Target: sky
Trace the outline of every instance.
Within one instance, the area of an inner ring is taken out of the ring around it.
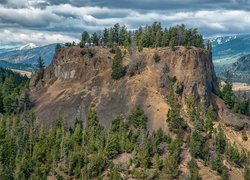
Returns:
[[[33,43],[40,46],[53,43],[74,41],[78,42],[83,31],[86,30],[90,32],[99,31],[116,23],[120,23],[121,25],[125,25],[130,29],[134,29],[156,21],[161,22],[162,26],[166,27],[173,26],[177,24],[183,24],[191,28],[195,27],[206,37],[210,37],[219,35],[240,34],[245,34],[249,33],[250,27],[250,0],[0,0],[0,47],[9,46],[17,46],[29,43]]]

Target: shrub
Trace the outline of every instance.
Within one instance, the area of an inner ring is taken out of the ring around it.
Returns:
[[[176,92],[175,90],[176,94],[181,95],[183,91],[183,84],[178,84],[176,88]]]
[[[88,49],[87,53],[89,58],[90,58],[94,57],[95,53],[96,53],[93,49],[89,48]]]
[[[82,57],[83,56],[87,54],[87,53],[86,49],[82,49],[81,52]]]
[[[74,41],[72,43],[70,42],[66,42],[65,45],[67,47],[75,46],[76,45]]]
[[[138,47],[138,51],[141,52],[143,51],[143,46],[139,45]]]
[[[168,71],[170,71],[168,66],[165,64],[162,70],[163,73],[166,74],[170,72]]]
[[[84,48],[85,47],[85,43],[82,41],[81,40],[79,44],[80,48]]]
[[[185,49],[192,49],[192,46],[188,45],[184,46],[187,48]]]
[[[172,77],[169,77],[169,79],[174,85],[177,80],[176,76]]]
[[[116,53],[116,49],[112,46],[109,52],[113,54],[115,54]]]
[[[130,63],[128,69],[128,73],[130,77],[136,74],[141,72],[145,67],[145,64],[142,59],[144,58],[141,57],[137,59],[136,59],[132,62]]]
[[[134,64],[129,65],[128,70],[127,71],[129,76],[131,77],[135,75],[137,70],[137,68],[136,64],[132,63]]]
[[[247,141],[248,139],[248,137],[245,131],[243,131],[242,134],[242,139],[243,141]]]
[[[158,63],[160,61],[160,57],[156,52],[153,56],[153,61],[154,59],[155,63]]]
[[[250,180],[250,169],[246,166],[245,165],[244,172],[244,179],[246,180]]]

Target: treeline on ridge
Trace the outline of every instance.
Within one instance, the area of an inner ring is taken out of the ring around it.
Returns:
[[[118,22],[112,27],[106,28],[101,32],[95,32],[92,34],[86,31],[83,32],[80,43],[79,42],[80,47],[95,45],[95,46],[102,45],[111,47],[115,45],[128,47],[136,45],[140,51],[145,47],[150,48],[165,47],[169,46],[171,47],[180,46],[184,46],[189,47],[193,46],[201,48],[206,47],[204,46],[203,35],[199,34],[196,28],[188,28],[183,24],[172,27],[166,28],[167,27],[162,27],[160,22],[155,22],[151,25],[147,25],[144,27],[140,27],[136,30],[129,30],[125,25],[121,26]],[[66,43],[65,46],[74,46],[77,44],[74,42],[72,43]]]

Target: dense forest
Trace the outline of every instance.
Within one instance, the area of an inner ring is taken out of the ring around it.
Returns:
[[[23,91],[27,89],[28,83],[29,82],[27,77],[6,69],[0,68],[0,113],[4,113],[8,114],[13,113],[17,113],[22,110],[26,108],[29,104],[28,92]],[[20,97],[20,96],[22,92],[22,97]]]
[[[114,46],[134,47],[137,46],[139,51],[140,51],[145,47],[157,48],[158,47],[165,47],[169,46],[174,49],[175,46],[185,46],[189,48],[192,46],[203,48],[205,47],[202,35],[198,33],[197,29],[193,28],[187,29],[184,24],[171,27],[167,28],[162,27],[160,22],[155,22],[151,25],[147,25],[136,30],[128,30],[126,26],[122,26],[117,23],[113,27],[109,28],[105,28],[102,32],[90,34],[89,32],[85,31],[82,33],[81,42],[79,43],[80,47],[95,45],[95,46],[102,45],[111,47]],[[72,43],[66,43],[65,46],[74,46],[77,44],[74,42]],[[209,41],[206,48],[211,48]]]

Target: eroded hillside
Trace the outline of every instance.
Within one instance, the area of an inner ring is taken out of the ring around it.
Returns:
[[[74,117],[86,118],[86,113],[90,105],[94,106],[100,118],[102,124],[108,126],[113,118],[120,113],[127,115],[131,108],[137,105],[141,105],[149,119],[149,129],[154,130],[158,128],[167,128],[166,123],[166,117],[169,107],[166,97],[168,83],[168,77],[172,78],[176,77],[178,86],[184,89],[179,99],[180,103],[184,101],[188,94],[193,93],[197,99],[205,98],[209,102],[211,93],[215,88],[215,78],[213,66],[210,53],[203,49],[196,48],[188,49],[180,47],[173,51],[169,48],[145,49],[141,52],[129,53],[123,49],[123,63],[127,68],[128,72],[131,66],[136,66],[135,75],[129,77],[129,73],[120,80],[113,80],[111,77],[111,68],[114,55],[109,48],[94,47],[82,49],[78,47],[64,48],[57,52],[50,66],[45,70],[43,82],[36,82],[37,75],[33,77],[31,82],[32,92],[32,100],[34,103],[36,111],[41,119],[48,124],[56,116],[58,112],[64,112],[68,117],[70,123]],[[152,57],[156,53],[160,56],[160,60],[157,64]]]

